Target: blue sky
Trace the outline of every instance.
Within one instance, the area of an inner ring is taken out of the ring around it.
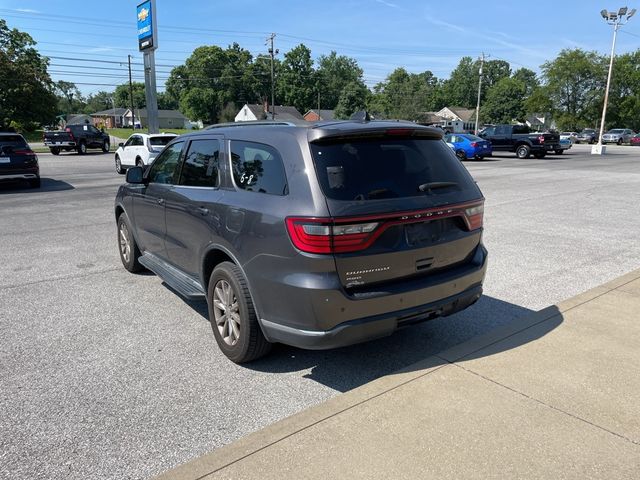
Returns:
[[[483,51],[494,59],[508,60],[514,69],[525,66],[538,72],[540,64],[554,57],[561,49],[577,47],[609,53],[613,28],[606,25],[599,13],[602,8],[616,9],[625,4],[591,0],[521,2],[491,1],[343,0],[301,1],[245,0],[223,1],[185,0],[179,1],[157,0],[159,47],[156,54],[159,87],[173,66],[181,64],[196,46],[211,43],[224,47],[235,41],[254,54],[266,52],[265,39],[272,32],[276,33],[276,45],[281,55],[300,43],[308,45],[314,57],[334,51],[355,58],[364,70],[365,81],[370,87],[381,81],[397,66],[413,72],[430,70],[437,76],[446,78],[463,55],[477,57]],[[127,54],[134,54],[134,62],[140,62],[141,57],[137,50],[135,16],[137,1],[119,0],[92,2],[73,0],[0,0],[0,15],[8,24],[32,35],[42,53],[51,57],[52,77],[76,82],[84,94],[111,89],[127,80],[126,68],[118,62],[126,62]],[[640,13],[618,34],[617,54],[640,48]],[[134,66],[135,77],[141,79],[141,66]],[[78,58],[100,60],[104,62],[79,62]],[[75,58],[70,61],[55,57]]]

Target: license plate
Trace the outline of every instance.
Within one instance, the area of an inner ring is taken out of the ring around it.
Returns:
[[[9,157],[0,157],[0,163],[9,163],[11,162],[11,158]]]

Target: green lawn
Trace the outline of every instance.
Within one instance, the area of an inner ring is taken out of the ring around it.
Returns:
[[[41,130],[36,130],[32,132],[20,132],[27,141],[29,143],[41,143],[43,140],[43,131]]]
[[[106,132],[111,135],[119,138],[126,139],[134,133],[134,129],[120,128],[114,129],[106,129]],[[160,129],[160,133],[169,133],[182,134],[194,131],[193,130],[179,129]],[[136,129],[135,132],[137,133],[146,133],[149,131],[146,129]]]

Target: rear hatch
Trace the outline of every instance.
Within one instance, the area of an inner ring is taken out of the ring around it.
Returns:
[[[310,145],[316,171],[331,217],[327,219],[288,219],[289,230],[298,232],[297,239],[319,249],[319,253],[333,253],[337,270],[345,289],[361,290],[369,286],[397,282],[458,267],[471,260],[481,240],[483,196],[470,175],[438,133],[431,129],[419,128],[387,128],[383,130],[358,131],[353,134],[330,135],[313,140]]]
[[[559,144],[560,139],[560,135],[555,133],[545,133],[542,135],[544,139],[544,144]]]
[[[0,175],[4,174],[19,173],[29,170],[37,166],[37,159],[36,155],[30,148],[24,139],[21,135],[2,135],[0,138]]]

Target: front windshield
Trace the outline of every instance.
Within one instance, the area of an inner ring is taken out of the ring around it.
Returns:
[[[623,133],[623,130],[621,129],[613,129],[606,133],[610,133],[617,134]]]

